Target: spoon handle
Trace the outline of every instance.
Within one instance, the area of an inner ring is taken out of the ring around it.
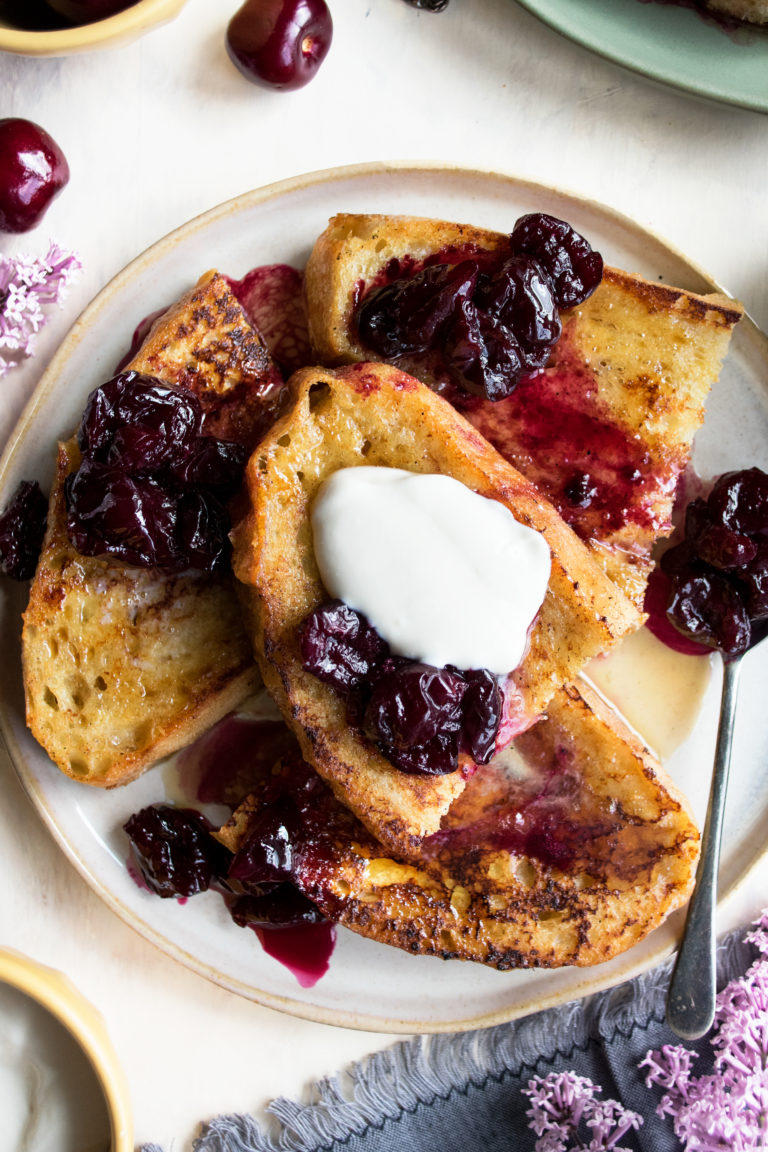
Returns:
[[[683,1040],[694,1040],[704,1035],[714,1022],[716,987],[716,926],[717,880],[723,820],[730,764],[733,732],[741,664],[741,657],[724,659],[722,696],[712,781],[695,887],[689,906],[684,933],[669,987],[666,1010],[667,1024]]]

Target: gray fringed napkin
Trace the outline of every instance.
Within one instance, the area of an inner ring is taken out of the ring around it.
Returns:
[[[193,1152],[412,1152],[533,1152],[536,1137],[526,1115],[532,1103],[523,1092],[532,1076],[570,1070],[600,1086],[603,1098],[613,1098],[645,1119],[641,1128],[621,1136],[620,1146],[638,1152],[681,1152],[669,1120],[659,1120],[654,1111],[662,1092],[657,1088],[647,1088],[638,1065],[649,1050],[679,1043],[664,1022],[666,993],[672,961],[625,984],[574,1003],[480,1031],[420,1037],[398,1044],[316,1084],[307,1103],[280,1098],[270,1104],[265,1121],[242,1115],[222,1116],[204,1125]],[[718,952],[718,986],[744,974],[758,954],[741,931],[725,938]],[[697,1050],[696,1076],[712,1072],[714,1055],[707,1039],[686,1047]],[[163,1152],[156,1145],[145,1145],[141,1152]]]

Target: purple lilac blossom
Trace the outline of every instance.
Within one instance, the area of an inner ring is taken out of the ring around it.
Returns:
[[[664,1088],[664,1094],[656,1110],[659,1116],[669,1116],[685,1152],[754,1152],[768,1146],[768,910],[764,910],[747,939],[763,954],[751,966],[743,977],[731,981],[718,996],[713,1032],[710,1041],[715,1054],[715,1072],[698,1078],[691,1075],[691,1066],[696,1054],[680,1046],[665,1046],[659,1051],[650,1051],[639,1067],[647,1069],[646,1085]]]
[[[536,1135],[535,1152],[628,1152],[617,1143],[631,1129],[638,1129],[643,1122],[639,1115],[625,1108],[616,1100],[598,1100],[595,1095],[601,1092],[601,1088],[588,1079],[570,1071],[552,1072],[546,1077],[534,1077],[523,1092],[531,1100],[532,1106],[527,1115],[530,1119],[530,1126]]]
[[[743,976],[730,982],[718,996],[714,1027],[710,1040],[715,1056],[715,1072],[694,1078],[691,1067],[698,1054],[679,1045],[648,1052],[640,1067],[646,1069],[645,1085],[665,1090],[656,1112],[661,1118],[669,1117],[683,1152],[753,1152],[768,1148],[768,913],[765,909],[746,938],[762,953]],[[523,1091],[533,1103],[527,1114],[536,1139],[535,1152],[626,1152],[617,1144],[630,1128],[639,1128],[642,1117],[625,1109],[618,1101],[595,1099],[601,1089],[589,1079],[566,1071],[533,1078]]]
[[[73,276],[82,266],[80,258],[74,253],[63,250],[53,242],[44,258],[29,255],[0,256],[0,379],[22,359],[33,355],[37,334],[46,322],[45,307],[60,302]]]

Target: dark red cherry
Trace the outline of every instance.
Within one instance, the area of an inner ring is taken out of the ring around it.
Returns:
[[[425,744],[442,734],[458,732],[462,726],[461,703],[468,686],[460,673],[417,662],[409,662],[380,675],[376,680],[365,712],[364,723],[366,734],[390,748],[402,750]]]
[[[739,568],[753,560],[757,553],[757,545],[750,536],[734,531],[718,520],[712,511],[708,502],[702,499],[696,499],[689,504],[686,510],[685,527],[685,538],[692,545],[700,559],[718,569],[726,570]]]
[[[31,230],[41,221],[51,202],[67,183],[70,175],[68,164],[62,150],[45,130],[31,121],[20,118],[0,119],[0,232],[21,233]]]
[[[603,261],[601,255],[592,249],[588,241],[566,222],[545,213],[532,213],[519,218],[510,237],[513,252],[519,255],[526,254],[538,261],[550,278],[556,304],[562,310],[581,303],[589,297],[601,281],[603,272]]]
[[[497,735],[501,720],[503,701],[498,679],[486,669],[467,670],[463,675],[468,685],[462,700],[462,722],[460,740],[460,750],[469,755],[476,764],[487,764],[494,755]]]
[[[154,804],[143,809],[129,818],[124,827],[130,841],[134,858],[148,887],[160,897],[189,897],[209,888],[214,879],[225,876],[231,860],[230,853],[211,836],[212,827],[205,817],[197,811],[164,804]]]
[[[134,5],[138,0],[47,0],[48,6],[72,24],[80,25],[90,23],[109,17]]]
[[[0,573],[21,581],[32,579],[42,546],[46,527],[48,503],[37,482],[21,481],[9,502],[0,515]]]
[[[731,655],[743,652],[749,647],[751,636],[750,622],[746,607],[737,589],[714,569],[673,581],[667,615],[671,623],[688,638]]]
[[[721,521],[729,529],[737,533],[753,533],[768,532],[768,474],[757,467],[727,473],[719,477],[714,485],[707,502],[714,518]]]
[[[299,629],[299,638],[303,668],[345,695],[370,674],[372,668],[388,655],[388,646],[362,614],[352,609],[341,600],[336,599],[324,603],[305,619]]]
[[[239,71],[250,80],[265,86],[285,90],[293,90],[303,87],[312,80],[330,49],[333,30],[331,14],[324,0],[247,0],[228,23],[226,41],[228,54]]]
[[[539,263],[528,256],[510,258],[491,276],[479,282],[475,303],[512,331],[523,350],[528,368],[542,367],[547,361],[551,347],[560,337],[562,327],[549,278]]]
[[[470,300],[462,300],[446,337],[446,356],[451,377],[463,390],[495,402],[505,398],[513,392],[525,367],[524,354],[514,334],[494,317],[480,309]]]
[[[403,354],[423,352],[436,344],[456,310],[470,299],[476,285],[478,270],[475,262],[467,260],[454,266],[442,264],[430,266],[412,276],[397,280],[375,291],[365,299],[358,313],[358,330],[362,342],[384,357],[395,357]]]

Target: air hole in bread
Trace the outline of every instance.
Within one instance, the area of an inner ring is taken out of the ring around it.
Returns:
[[[283,447],[287,447],[290,445],[291,441],[290,435],[284,434],[283,436],[279,437],[277,441],[278,445]]]
[[[296,473],[296,477],[299,483],[303,483],[305,478],[304,472],[299,469]]]
[[[595,878],[586,873],[580,873],[573,877],[573,885],[576,890],[579,891],[594,887],[597,882]]]
[[[86,624],[93,618],[98,606],[98,601],[94,598],[88,598],[82,603],[80,610],[80,620],[82,624]]]
[[[308,400],[310,412],[315,412],[327,399],[330,393],[330,387],[326,384],[320,382],[311,386],[308,393]]]
[[[539,912],[538,919],[540,923],[560,923],[564,918],[564,912],[553,910]]]
[[[70,758],[69,764],[71,776],[80,777],[85,777],[90,775],[90,771],[86,763],[82,759],[76,758]]]
[[[456,946],[453,935],[448,930],[442,930],[440,933],[440,944],[443,949],[448,950],[454,950]]]
[[[58,699],[47,685],[44,690],[43,699],[45,704],[53,710],[58,712],[59,706]]]
[[[99,691],[105,691],[107,688],[107,684],[102,676],[97,676],[94,682],[94,687]]]
[[[461,885],[457,885],[453,890],[451,894],[450,902],[452,909],[460,914],[466,912],[471,903],[471,895],[469,891]]]
[[[521,885],[527,888],[533,887],[536,882],[537,874],[533,865],[528,859],[520,859],[515,868],[515,877]]]
[[[267,462],[265,457],[261,456],[258,460],[258,469],[261,473],[265,473],[267,470]]]
[[[69,685],[69,692],[71,701],[76,709],[81,710],[85,705],[91,694],[91,689],[84,679],[80,676],[72,679]]]
[[[346,880],[342,880],[338,882],[337,889],[339,895],[344,896],[349,896],[351,889],[350,885]]]
[[[371,442],[367,439],[365,439],[360,449],[361,455],[366,456],[368,455],[372,447]]]
[[[135,726],[132,731],[132,737],[135,747],[141,747],[151,739],[153,727],[151,720],[148,720]]]

